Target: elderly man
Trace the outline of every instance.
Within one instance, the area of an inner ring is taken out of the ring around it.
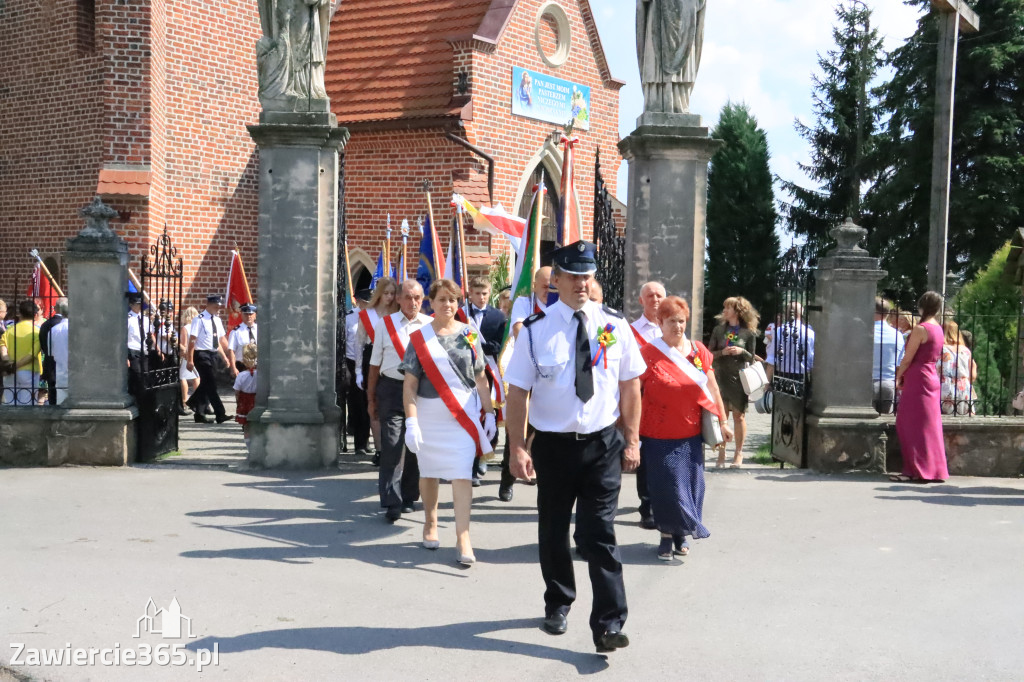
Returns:
[[[510,317],[512,324],[512,335],[517,338],[522,328],[524,320],[534,314],[546,310],[546,305],[552,269],[551,267],[541,267],[535,273],[532,285],[532,293],[530,297],[520,296],[514,301]]]
[[[875,409],[881,414],[890,414],[893,410],[895,395],[895,370],[902,360],[904,352],[904,340],[902,335],[886,321],[890,311],[887,302],[876,297],[873,334],[874,338],[872,358],[872,376],[874,392]]]
[[[419,498],[419,472],[415,454],[405,449],[405,416],[403,398],[404,377],[398,370],[408,346],[411,333],[430,323],[432,319],[420,312],[424,295],[421,285],[416,280],[407,280],[400,285],[398,300],[400,310],[380,320],[375,327],[368,382],[369,412],[371,419],[380,419],[382,439],[378,486],[381,507],[385,509],[385,518],[389,524],[397,521],[403,513],[412,513],[415,500]]]
[[[643,285],[639,299],[644,311],[642,315],[631,324],[634,336],[641,347],[653,340],[662,336],[658,315],[658,307],[666,296],[666,289],[660,282],[652,281]]]
[[[587,561],[594,595],[590,625],[597,652],[607,653],[630,644],[622,629],[628,612],[620,557],[614,526],[623,471],[634,471],[639,463],[640,376],[647,368],[622,314],[588,299],[596,268],[595,245],[580,241],[554,252],[554,279],[559,301],[527,319],[505,376],[509,384],[507,422],[513,454],[512,471],[526,479],[536,470],[538,489],[539,559],[545,586],[545,631],[557,635],[567,631],[567,614],[576,598],[575,578],[569,540],[569,528],[574,504],[576,508],[576,537],[581,556]],[[530,423],[536,431],[531,453],[526,450],[527,401]]]

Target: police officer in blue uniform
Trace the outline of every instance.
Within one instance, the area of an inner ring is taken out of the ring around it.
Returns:
[[[538,487],[539,559],[546,588],[544,629],[551,634],[563,634],[567,628],[567,615],[577,593],[568,531],[574,503],[576,507],[576,534],[578,546],[588,565],[594,595],[590,624],[598,653],[607,653],[630,644],[622,628],[628,616],[621,561],[614,530],[622,472],[634,471],[639,463],[640,375],[647,369],[626,319],[617,311],[590,300],[590,288],[596,268],[596,246],[582,241],[554,251],[552,281],[560,299],[525,321],[504,379],[509,383],[506,420],[512,451],[512,472],[524,480],[536,473]],[[531,453],[525,447],[527,413],[536,432]],[[621,416],[622,431],[615,427]]]

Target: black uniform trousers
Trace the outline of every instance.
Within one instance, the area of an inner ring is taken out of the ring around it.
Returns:
[[[186,404],[200,415],[205,404],[209,404],[214,410],[216,417],[224,417],[226,412],[217,392],[215,366],[216,352],[195,350],[193,360],[196,372],[200,378],[200,384]]]
[[[639,498],[639,512],[642,519],[654,518],[651,506],[650,495],[648,491],[648,482],[646,474],[646,466],[642,451],[641,456],[640,463],[635,473],[637,494]]]
[[[128,367],[129,371],[128,378],[128,388],[130,393],[134,396],[139,396],[143,385],[142,351],[129,349],[128,352]]]
[[[532,458],[537,477],[539,559],[546,588],[544,597],[547,616],[555,612],[567,613],[576,596],[573,560],[569,539],[569,527],[574,503],[576,507],[576,538],[583,558],[587,561],[593,593],[593,602],[590,623],[595,642],[608,630],[620,630],[628,616],[620,554],[616,542],[614,524],[621,486],[622,462],[625,442],[621,433],[613,425],[582,440],[576,440],[574,435],[536,431],[532,449]]]
[[[377,412],[381,423],[382,447],[380,454],[379,481],[379,495],[382,508],[399,508],[410,505],[419,498],[419,471],[416,455],[405,448],[404,441],[405,434],[403,392],[403,382],[381,375],[376,388]]]
[[[347,416],[348,429],[353,434],[355,450],[365,450],[368,446],[370,434],[370,421],[368,411],[367,396],[366,392],[355,385],[355,368],[356,364],[354,360],[345,358],[348,371],[348,383],[346,393]]]

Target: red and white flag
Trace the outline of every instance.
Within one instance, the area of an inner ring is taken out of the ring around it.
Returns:
[[[49,318],[53,313],[53,308],[58,297],[49,279],[43,271],[40,264],[36,263],[33,271],[32,278],[26,293],[28,297],[34,299],[44,317]]]
[[[241,304],[254,303],[250,290],[239,253],[233,249],[231,264],[228,276],[225,302],[228,312],[228,331],[232,330],[242,323],[242,317],[240,309]]]

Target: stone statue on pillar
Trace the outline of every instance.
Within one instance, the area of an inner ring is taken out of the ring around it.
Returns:
[[[287,112],[328,111],[329,105],[324,83],[326,54],[331,14],[331,0],[257,0],[263,36],[256,44],[259,90],[259,98],[264,111]]]
[[[636,22],[638,58],[646,111],[661,113],[688,113],[690,98],[699,69],[704,38],[704,24],[707,0],[637,0],[637,13]]]

